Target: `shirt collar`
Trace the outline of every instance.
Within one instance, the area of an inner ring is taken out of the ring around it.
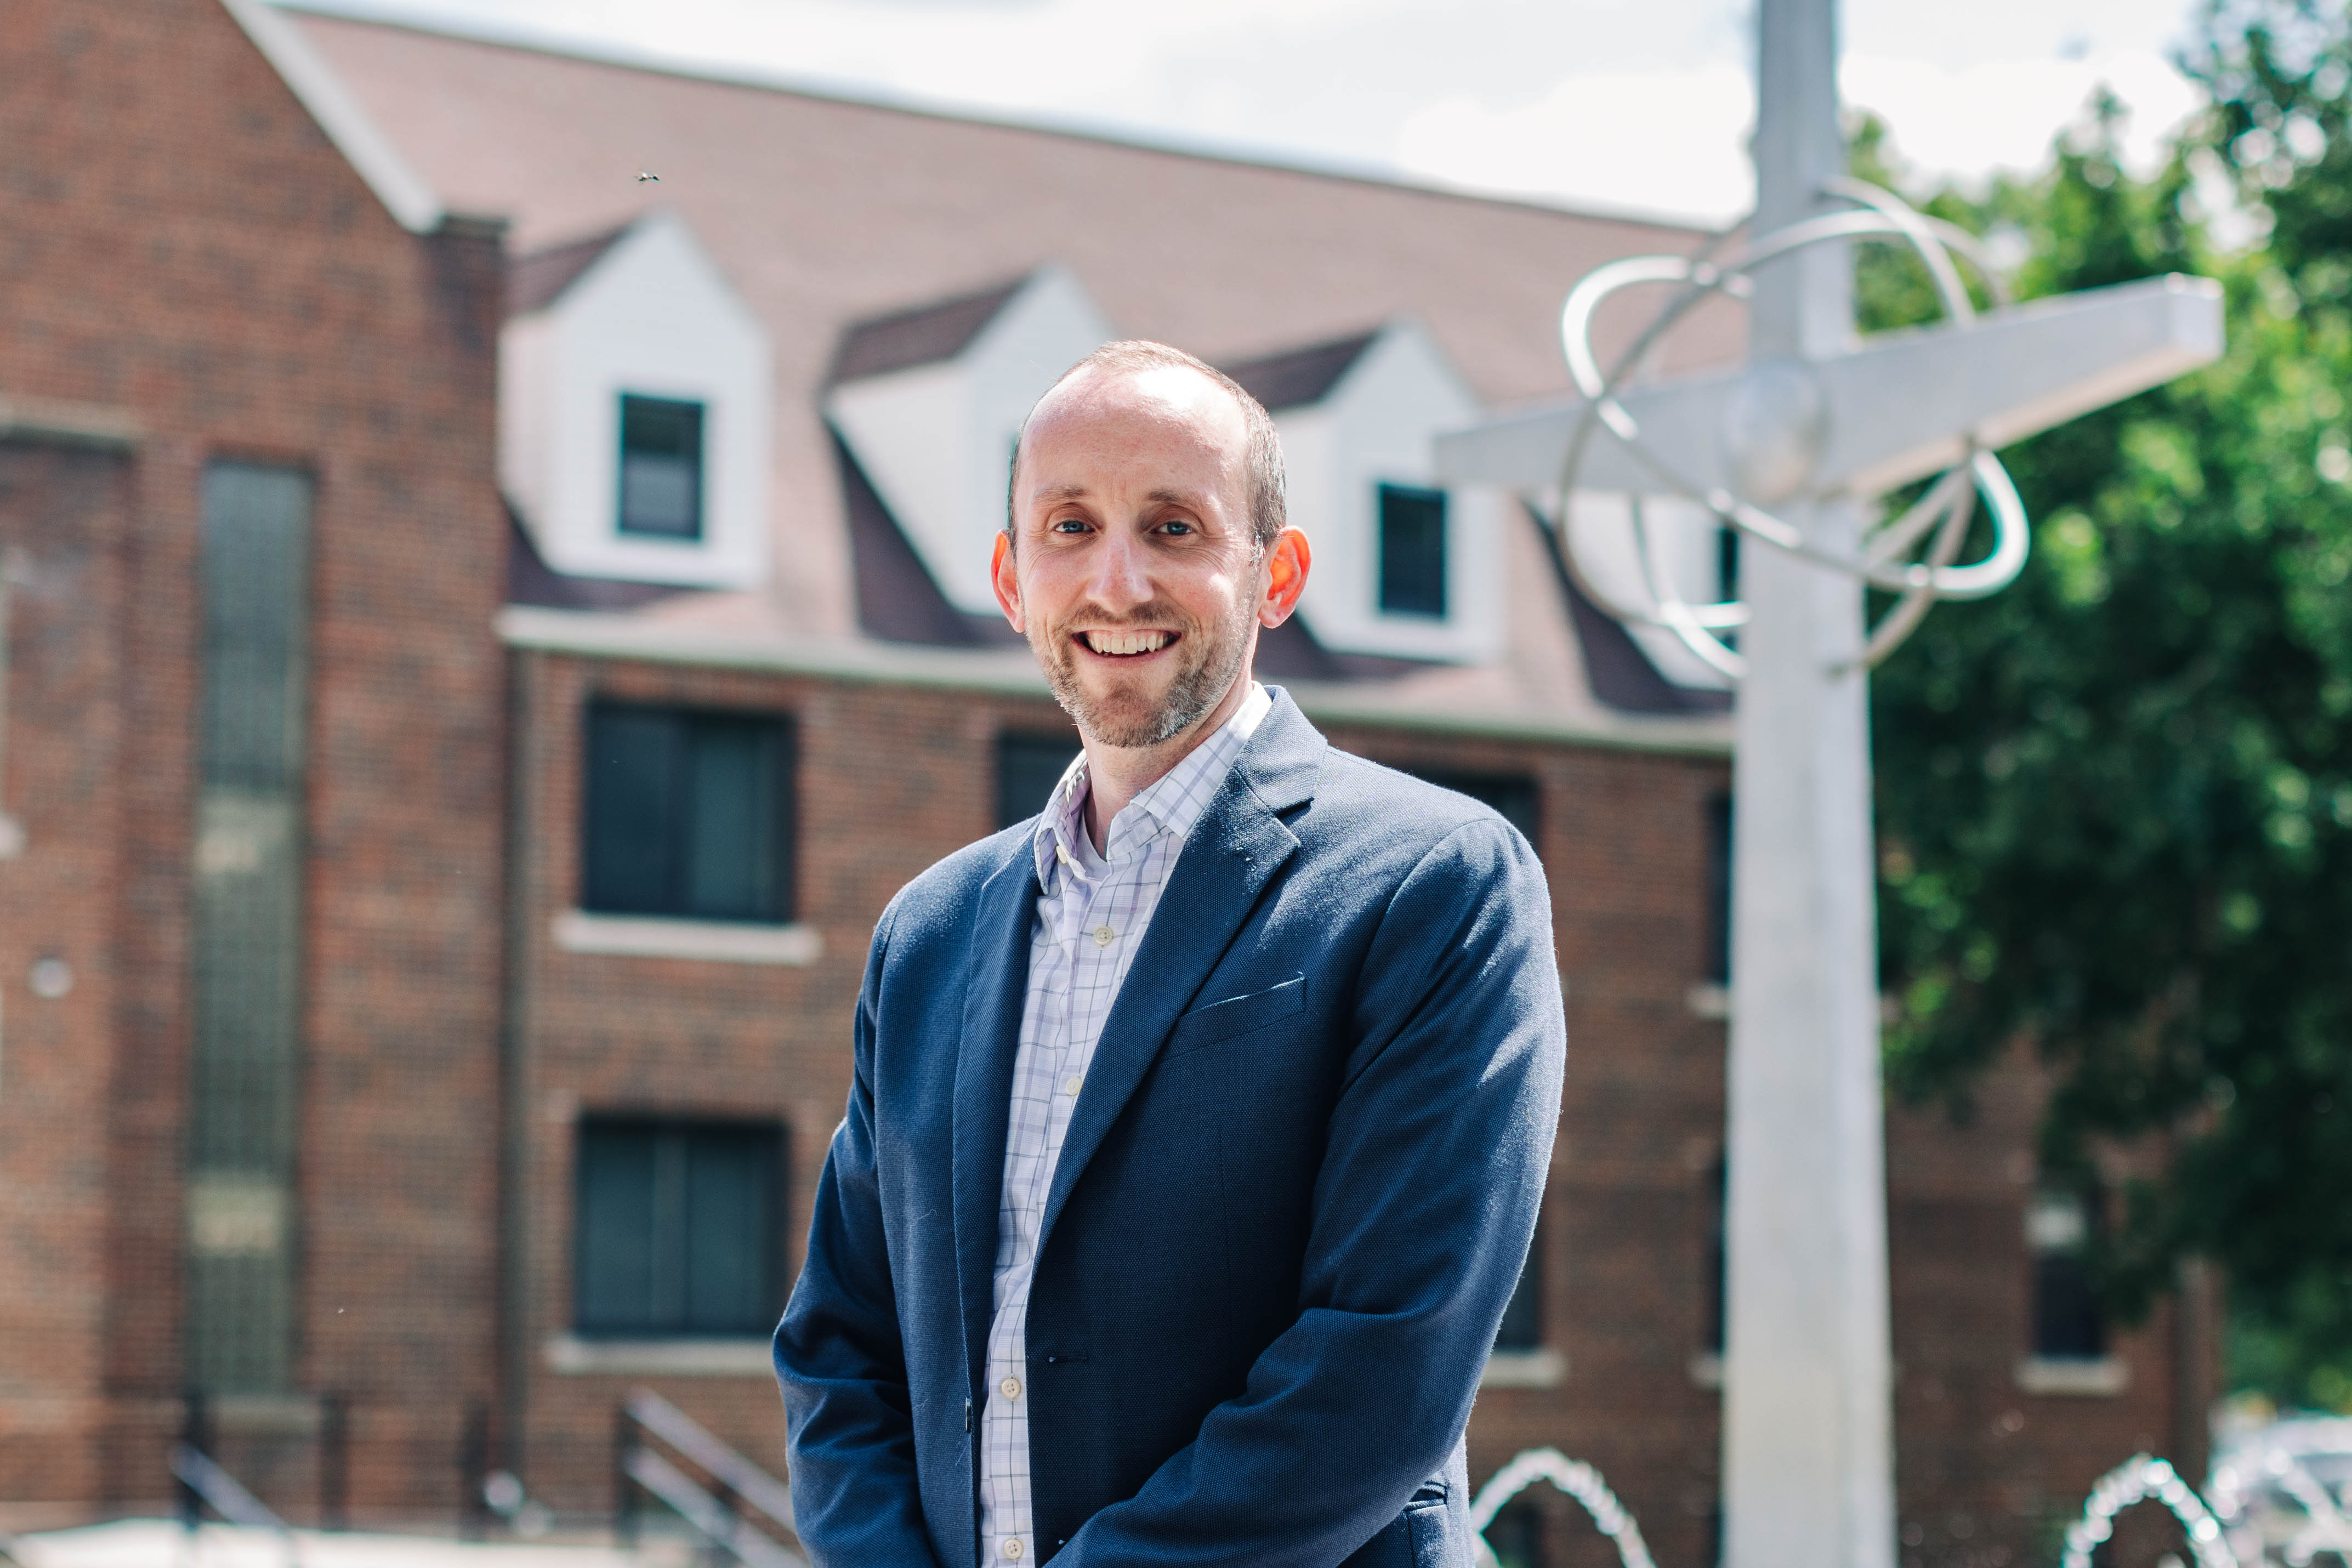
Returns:
[[[1163,833],[1186,837],[1236,758],[1272,708],[1272,699],[1263,685],[1254,680],[1243,702],[1221,728],[1139,795],[1113,818],[1108,838],[1112,862],[1124,859]],[[1033,840],[1040,886],[1051,891],[1065,849],[1071,861],[1102,859],[1095,855],[1082,824],[1088,781],[1084,752],[1066,769],[1042,816]]]

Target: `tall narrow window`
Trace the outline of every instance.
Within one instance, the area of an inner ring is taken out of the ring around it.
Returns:
[[[583,906],[597,912],[782,923],[792,919],[793,814],[791,732],[785,721],[775,718],[603,703],[591,706],[587,725]]]
[[[1446,499],[1444,491],[1391,485],[1379,486],[1379,605],[1384,613],[1441,618],[1447,614],[1446,550]]]
[[[2099,1216],[2095,1192],[2046,1188],[2034,1195],[2026,1213],[2026,1236],[2032,1260],[2032,1354],[2039,1359],[2095,1360],[2106,1353],[2106,1328],[2088,1260]]]
[[[702,538],[705,405],[699,403],[625,395],[621,395],[618,528],[622,533],[691,541]]]
[[[1724,1352],[1727,1323],[1727,1163],[1718,1157],[1705,1177],[1707,1222],[1705,1261],[1703,1348],[1706,1353],[1719,1356]]]
[[[303,963],[301,802],[307,744],[310,480],[297,471],[226,463],[211,466],[203,479],[198,563],[201,662],[191,942],[193,1028],[185,1200],[186,1369],[193,1385],[212,1392],[277,1392],[290,1387],[294,1333],[294,1167]]]
[[[1040,813],[1080,747],[1076,736],[1049,736],[1006,733],[997,741],[995,791],[997,826],[1008,827]]]
[[[778,1251],[783,1163],[780,1128],[593,1118],[581,1125],[575,1183],[574,1326],[580,1333],[613,1335],[729,1335],[761,1333],[772,1329],[780,1305]]]
[[[1733,798],[1728,793],[1710,796],[1705,806],[1706,893],[1706,905],[1705,978],[1718,984],[1729,984],[1733,916]]]

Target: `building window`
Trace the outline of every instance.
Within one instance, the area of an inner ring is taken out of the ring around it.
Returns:
[[[1007,733],[998,737],[995,762],[995,806],[998,827],[1008,827],[1041,813],[1064,773],[1081,748],[1075,735],[1043,735]]]
[[[1542,1231],[1539,1226],[1498,1328],[1493,1350],[1504,1352],[1526,1352],[1543,1347],[1542,1300]]]
[[[1507,1504],[1498,1511],[1484,1533],[1500,1568],[1545,1568],[1543,1511],[1533,1497],[1524,1495]]]
[[[622,533],[688,541],[699,540],[703,533],[704,405],[625,394],[621,395],[618,529]]]
[[[2106,1331],[2088,1259],[2099,1219],[2095,1192],[2046,1188],[2033,1196],[2026,1215],[2026,1235],[2032,1259],[2032,1355],[2044,1360],[2096,1360],[2106,1353]]]
[[[1538,786],[1536,779],[1524,775],[1472,773],[1406,765],[1401,770],[1427,782],[1468,796],[1493,808],[1534,846],[1538,845]]]
[[[1380,540],[1379,561],[1379,605],[1383,613],[1440,618],[1447,614],[1446,554],[1446,499],[1444,491],[1391,485],[1379,486]]]
[[[782,719],[604,703],[592,705],[587,720],[583,907],[594,912],[783,923],[793,918],[793,776],[791,728]]]
[[[308,749],[312,482],[298,470],[216,462],[203,474],[197,552],[200,667],[190,943],[192,1026],[186,1165],[184,1367],[192,1386],[214,1393],[275,1393],[292,1386],[295,1373],[299,1241],[295,1185],[305,957],[303,811]]]
[[[1706,1353],[1720,1356],[1726,1347],[1727,1322],[1727,1163],[1719,1157],[1712,1165],[1706,1177],[1707,1224],[1706,1242],[1703,1348]]]
[[[745,1335],[772,1331],[780,1310],[778,1252],[783,1140],[779,1127],[592,1119],[581,1124],[576,1175],[574,1330],[583,1335],[638,1336]]]
[[[1727,793],[1711,796],[1705,806],[1705,831],[1706,916],[1705,962],[1705,978],[1717,984],[1728,985],[1730,978],[1733,916],[1733,797]]]

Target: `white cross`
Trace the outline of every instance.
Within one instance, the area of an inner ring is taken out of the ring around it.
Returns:
[[[1742,553],[1744,679],[1737,709],[1734,963],[1727,1093],[1727,1319],[1723,1422],[1724,1568],[1892,1568],[1895,1553],[1882,1097],[1862,588],[1856,580],[1773,548]],[[1692,488],[1737,489],[1738,413],[1769,385],[1763,366],[1805,361],[1824,416],[1808,467],[1773,507],[1813,551],[1853,560],[1871,497],[1958,462],[1971,439],[1997,447],[2168,379],[2219,355],[2222,338],[2219,289],[2201,279],[2161,279],[1990,312],[1969,326],[1855,342],[1848,247],[1835,243],[1796,252],[1756,273],[1748,310],[1750,368],[1624,393],[1646,447],[1667,455]],[[1837,110],[1835,0],[1762,0],[1759,27],[1758,236],[1835,209],[1824,195],[1845,169]],[[1539,492],[1558,483],[1577,405],[1503,417],[1439,442],[1439,469],[1448,480]],[[1608,441],[1594,441],[1579,484],[1593,489],[1656,489],[1654,479]]]

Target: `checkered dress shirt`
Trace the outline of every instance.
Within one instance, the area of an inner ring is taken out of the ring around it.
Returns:
[[[1084,756],[1073,762],[1048,804],[1034,839],[1039,883],[1003,1167],[985,1395],[981,1420],[981,1535],[986,1561],[1007,1564],[1034,1558],[1029,1446],[1025,1317],[1042,1220],[1066,1131],[1102,1028],[1190,831],[1272,704],[1264,688],[1255,684],[1227,723],[1118,812],[1108,827],[1105,855],[1097,856],[1083,826],[1088,783]]]

